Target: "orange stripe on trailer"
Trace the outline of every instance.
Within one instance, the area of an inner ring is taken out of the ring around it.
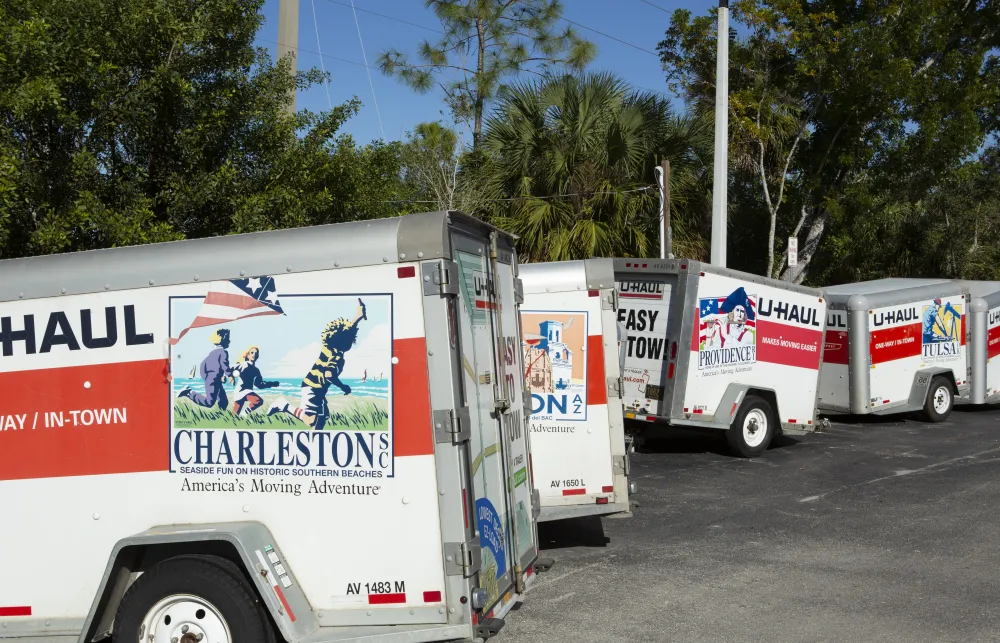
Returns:
[[[607,397],[603,339],[603,335],[590,335],[587,340],[587,405],[602,405],[607,403]]]
[[[166,471],[169,466],[169,414],[165,402],[170,399],[167,359],[8,372],[0,374],[0,385],[5,397],[4,414],[24,417],[23,428],[0,432],[0,480],[30,479],[159,471]]]
[[[395,453],[396,457],[405,456],[427,455],[433,453],[433,445],[426,345],[425,338],[400,339],[393,342],[393,355],[398,359],[398,363],[393,365],[393,410],[395,437]]]

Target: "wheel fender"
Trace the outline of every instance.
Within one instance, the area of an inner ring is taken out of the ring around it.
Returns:
[[[926,401],[930,388],[930,384],[934,377],[940,375],[945,377],[951,385],[953,395],[957,397],[958,393],[958,389],[953,371],[950,369],[938,367],[933,367],[919,370],[915,373],[910,395],[908,401],[908,406],[915,408],[922,408]]]
[[[775,427],[776,433],[780,433],[782,428],[776,394],[773,389],[730,382],[717,408],[714,420],[718,423],[729,427],[740,411],[748,395],[753,394],[766,400],[771,407],[774,414]]]
[[[263,603],[285,641],[295,643],[317,630],[319,626],[310,605],[293,574],[289,561],[283,556],[270,532],[263,524],[255,522],[231,522],[210,524],[158,526],[118,541],[113,549],[78,641],[85,643],[110,635],[115,614],[124,595],[135,575],[163,560],[177,556],[206,554],[221,556],[239,566]],[[268,555],[273,552],[277,556],[291,583],[288,587],[276,576]]]

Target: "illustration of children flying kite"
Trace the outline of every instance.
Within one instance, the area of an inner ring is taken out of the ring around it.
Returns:
[[[228,398],[223,385],[225,379],[232,376],[232,370],[229,365],[227,348],[230,344],[230,331],[224,327],[214,331],[208,340],[216,346],[200,364],[200,376],[204,380],[205,394],[194,393],[190,386],[186,386],[178,392],[177,397],[187,397],[196,405],[208,408],[216,406],[224,410],[228,405]]]
[[[283,398],[276,401],[268,410],[268,415],[285,412],[295,416],[308,426],[316,430],[322,430],[330,416],[326,395],[331,384],[335,385],[346,395],[351,394],[351,388],[339,380],[345,365],[344,354],[356,343],[360,320],[367,319],[365,305],[359,297],[356,317],[352,322],[343,317],[329,322],[321,333],[321,342],[320,355],[301,383],[301,396],[298,408],[291,409],[288,401]]]
[[[243,353],[240,363],[235,366],[232,371],[234,380],[239,379],[233,407],[233,414],[238,416],[243,411],[249,413],[260,407],[263,403],[261,396],[255,392],[255,389],[264,389],[278,387],[281,383],[277,381],[264,381],[260,371],[256,364],[260,355],[259,347],[252,346]]]

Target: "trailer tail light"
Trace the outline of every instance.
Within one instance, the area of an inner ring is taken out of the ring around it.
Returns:
[[[562,494],[563,496],[586,495],[586,488],[577,488],[575,489],[563,489]]]
[[[696,414],[703,414],[703,409],[694,409],[693,413]]]
[[[797,423],[797,420],[795,419],[790,419],[789,418],[788,423],[793,424]]]
[[[599,290],[588,290],[588,296],[591,297],[598,297],[600,293],[599,294]]]
[[[614,487],[612,486],[603,486],[602,488],[602,492],[605,493],[613,493],[614,491]]]
[[[672,361],[669,365],[668,370],[668,379],[672,379],[674,375],[675,367],[675,365]]]
[[[608,504],[609,500],[608,498],[604,497],[600,497],[596,499],[596,504],[602,505],[607,504]]]
[[[654,416],[646,416],[646,421],[651,422],[656,422],[657,418]]]
[[[528,577],[532,576],[534,572],[534,567],[533,565],[529,565],[526,569],[524,574]]]
[[[675,342],[671,342],[671,360],[676,359],[677,351],[677,343]]]
[[[734,402],[731,408],[730,415],[733,416],[737,410],[738,402]]]
[[[430,603],[434,603],[441,602],[442,598],[442,593],[439,591],[424,591],[423,596],[424,602]]]
[[[407,278],[411,278],[415,277],[415,267],[411,265],[409,266],[402,266],[397,268],[397,275],[399,279]]]

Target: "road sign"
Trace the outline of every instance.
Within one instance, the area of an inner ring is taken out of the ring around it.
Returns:
[[[798,245],[796,237],[789,237],[788,242],[788,267],[797,267],[797,253]]]

